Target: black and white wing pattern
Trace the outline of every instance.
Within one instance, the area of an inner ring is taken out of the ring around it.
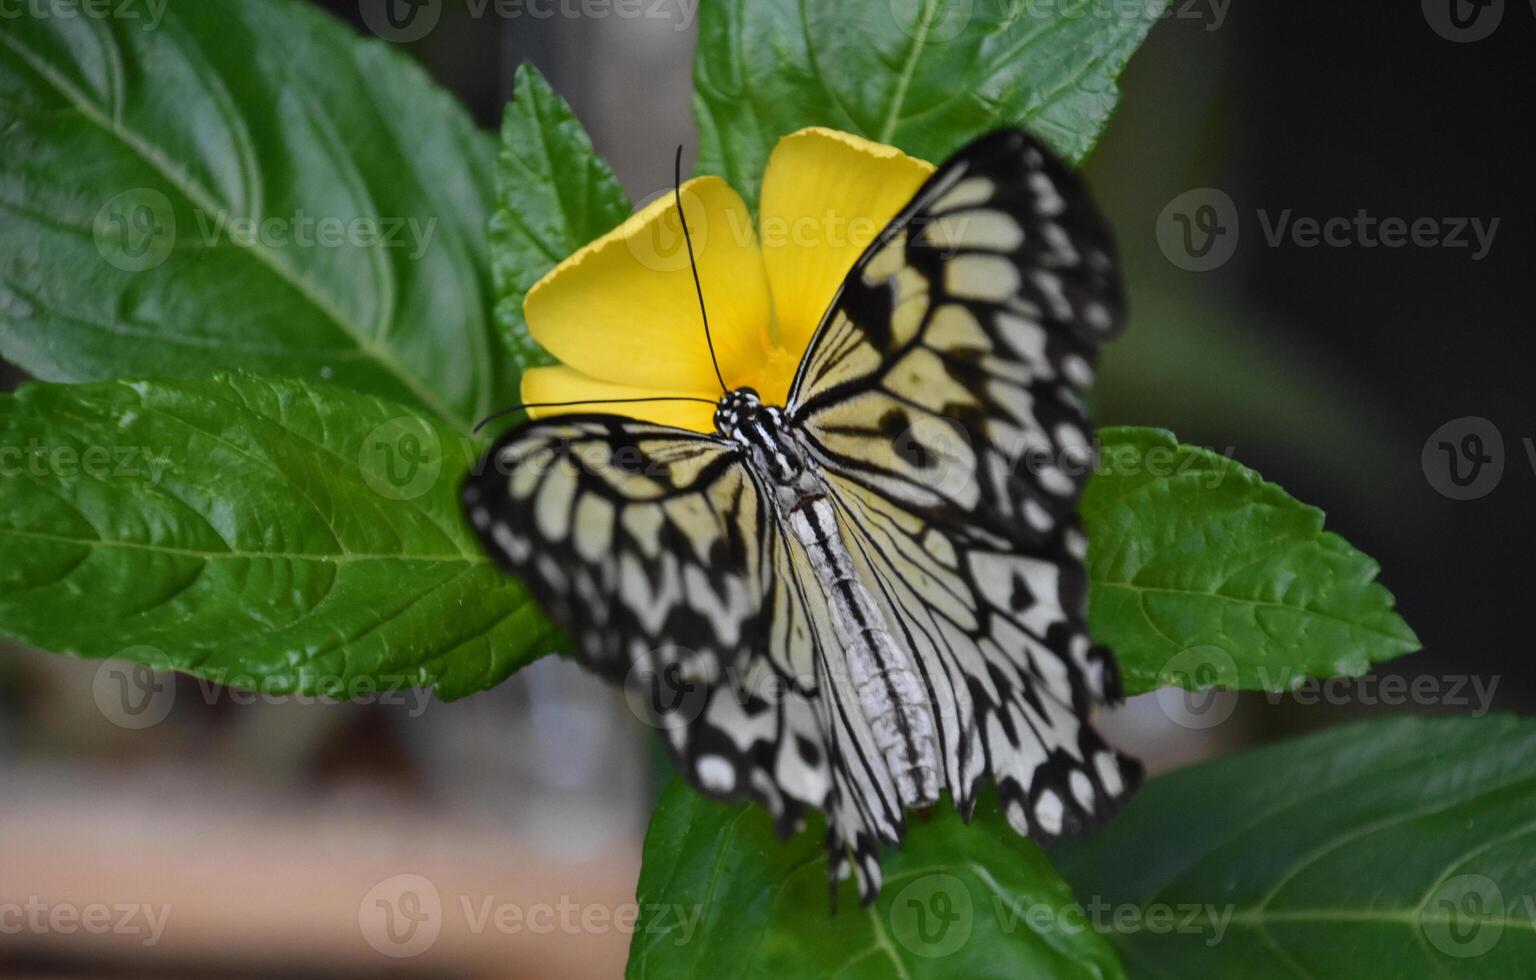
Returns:
[[[761,629],[761,552],[766,514],[762,498],[729,443],[695,433],[606,415],[572,415],[526,424],[494,446],[463,489],[466,512],[494,558],[524,581],[538,603],[568,632],[586,666],[615,681],[624,681],[636,666],[664,647],[692,650],[685,674],[712,679],[750,652]]]
[[[786,431],[816,464],[817,490],[796,490],[752,461],[747,443],[605,415],[564,416],[523,424],[496,444],[463,489],[466,513],[487,548],[568,632],[583,663],[622,684],[665,740],[684,777],[709,796],[756,800],[788,834],[809,807],[826,811],[833,872],[857,871],[866,901],[880,889],[879,846],[897,844],[906,832],[903,798],[919,806],[938,795],[910,784],[914,772],[935,773],[968,817],[983,783],[993,780],[1012,826],[1042,841],[1072,836],[1102,822],[1139,783],[1140,767],[1106,746],[1088,722],[1095,705],[1120,696],[1113,658],[1086,634],[1086,546],[1074,513],[1092,458],[1085,404],[1099,345],[1122,328],[1124,307],[1110,235],[1076,178],[1027,134],[1009,129],[977,140],[942,165],[854,266],[809,345],[783,413]],[[860,655],[884,657],[877,672],[898,709],[852,667]]]
[[[946,785],[967,817],[984,780],[995,781],[1008,820],[1019,832],[1047,842],[1084,832],[1108,817],[1139,783],[1141,766],[1108,747],[1088,723],[1093,706],[1120,697],[1114,660],[1085,631],[1086,545],[1074,512],[1093,459],[1085,403],[1100,344],[1123,329],[1124,304],[1111,235],[1077,178],[1022,130],[1003,130],[971,143],[939,168],[854,266],[812,341],[791,391],[786,413],[810,445],[835,499],[844,540],[895,634],[909,649],[935,706]],[[877,824],[841,828],[862,869],[881,833]]]
[[[824,808],[830,791],[829,762],[812,698],[762,653],[775,629],[783,642],[810,629],[790,619],[772,625],[765,619],[772,572],[782,545],[764,494],[738,456],[738,447],[716,437],[607,415],[572,415],[523,424],[493,446],[461,492],[469,521],[495,560],[522,580],[545,611],[568,632],[581,663],[625,687],[631,705],[660,731],[682,774],[698,788],[720,799],[752,799],[769,809],[783,834],[799,826],[805,807]]]

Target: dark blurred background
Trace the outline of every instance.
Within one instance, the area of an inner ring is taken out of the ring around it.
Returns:
[[[1120,237],[1133,304],[1132,330],[1105,355],[1098,421],[1168,426],[1186,440],[1227,451],[1328,514],[1328,524],[1374,558],[1426,649],[1377,672],[1434,679],[1435,695],[1399,702],[1368,685],[1345,686],[1324,697],[1137,698],[1112,720],[1119,741],[1160,769],[1297,730],[1374,712],[1529,710],[1536,673],[1526,632],[1536,508],[1536,367],[1532,94],[1536,89],[1536,3],[1508,2],[1497,27],[1479,41],[1451,40],[1438,4],[1175,3],[1122,78],[1124,101],[1086,170]],[[139,730],[103,707],[102,666],[18,649],[0,659],[0,904],[46,895],[123,894],[173,905],[175,924],[151,947],[132,937],[0,937],[0,973],[22,976],[342,976],[386,970],[405,976],[617,976],[629,938],[620,931],[477,933],[454,907],[466,894],[524,907],[564,901],[615,908],[632,897],[641,835],[658,773],[649,736],[614,694],[567,664],[549,660],[464,703],[326,706],[260,702],[169,677],[165,720]],[[493,128],[519,61],[532,60],[569,101],[636,201],[669,185],[671,147],[692,141],[688,110],[694,18],[502,19],[451,0],[436,31],[407,49]],[[370,889],[406,874],[426,875],[448,909],[442,937],[426,956],[391,960],[358,938]],[[1498,223],[1485,255],[1469,230],[1467,247],[1270,244],[1265,230],[1282,220],[1354,218],[1363,209],[1372,219],[1433,220],[1442,232],[1464,219]],[[1474,423],[1501,436],[1502,477],[1457,491],[1430,442],[1458,441]],[[319,3],[365,31],[353,0]],[[1179,213],[1198,231],[1181,239]],[[7,387],[22,376],[0,364]]]

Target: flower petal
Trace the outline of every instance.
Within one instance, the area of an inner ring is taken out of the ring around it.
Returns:
[[[806,128],[782,138],[772,152],[765,173],[761,196],[760,230],[764,260],[772,290],[781,346],[798,360],[847,273],[871,241],[909,200],[935,167],[894,148],[842,132],[820,128]]]
[[[672,195],[668,193],[642,209],[613,231],[573,254],[532,287],[525,300],[525,314],[532,336],[559,361],[594,379],[662,391],[719,393],[705,337],[688,255]],[[685,182],[681,193],[709,316],[711,335],[726,381],[753,373],[767,350],[772,311],[766,278],[749,213],[739,195],[720,178],[706,177]]]
[[[621,385],[596,379],[563,365],[532,368],[523,373],[521,388],[523,402],[533,403],[591,402],[595,400],[689,396],[712,400],[718,397],[718,385],[710,378],[712,388],[701,391],[680,391]],[[529,417],[540,418],[573,413],[609,413],[705,433],[714,433],[713,408],[710,403],[667,401],[614,404],[591,404],[529,409]]]

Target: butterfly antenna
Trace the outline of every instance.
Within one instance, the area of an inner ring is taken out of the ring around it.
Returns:
[[[711,399],[682,396],[655,396],[651,397],[602,399],[590,399],[560,402],[522,403],[495,412],[481,420],[472,431],[477,434],[489,423],[499,418],[530,408],[571,407],[583,405],[604,404],[621,404],[670,401],[684,401],[701,403],[713,406],[717,403]]]
[[[682,144],[677,147],[674,164],[674,198],[686,245],[697,294],[707,343],[714,371],[723,393],[730,391],[723,379],[713,345],[699,273],[680,195]]]

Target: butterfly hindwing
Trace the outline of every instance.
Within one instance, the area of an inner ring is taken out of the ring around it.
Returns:
[[[968,817],[985,778],[995,783],[1004,813],[1018,832],[1044,842],[1074,837],[1101,824],[1140,781],[1140,765],[1109,748],[1087,721],[1095,705],[1119,698],[1119,682],[1109,652],[1092,645],[1080,620],[1087,578],[1081,571],[1081,535],[1072,531],[1063,540],[1064,553],[1022,554],[1003,540],[961,537],[912,517],[878,493],[835,474],[829,478],[856,565],[868,580],[888,622],[914,655],[935,707],[946,780],[957,808]]]

